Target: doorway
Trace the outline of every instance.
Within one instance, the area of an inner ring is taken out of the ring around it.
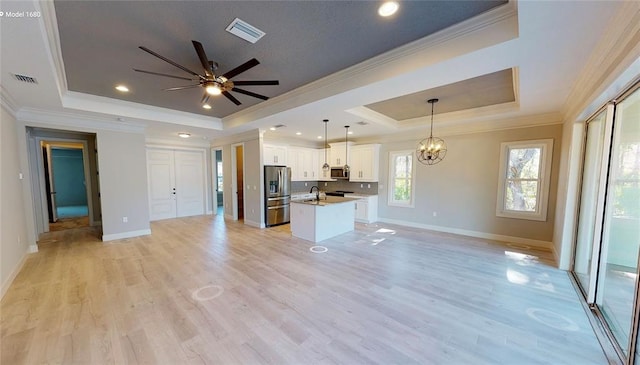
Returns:
[[[224,215],[224,197],[223,170],[222,149],[213,149],[213,167],[214,195],[213,193],[214,202],[213,200],[214,206],[213,213],[217,215],[218,214]]]
[[[87,186],[87,175],[83,153],[83,143],[41,141],[45,178],[45,186],[47,201],[47,209],[49,221],[49,231],[57,231],[90,226],[89,217],[89,204],[90,198]]]
[[[202,215],[205,211],[205,166],[204,151],[196,150],[178,150],[159,148],[147,148],[147,169],[149,189],[149,199],[150,221],[197,215]]]
[[[244,144],[236,144],[232,146],[232,175],[233,189],[235,193],[233,199],[233,216],[234,220],[244,220],[244,188],[243,190],[244,182]]]
[[[637,348],[640,308],[638,270],[638,261],[640,250],[640,123],[640,84],[605,107],[586,123],[581,187],[572,272],[587,301],[604,325],[621,359],[627,364],[638,363]]]

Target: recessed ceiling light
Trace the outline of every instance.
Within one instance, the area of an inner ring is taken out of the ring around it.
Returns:
[[[274,127],[271,127],[269,129],[272,131],[274,131],[278,128]]]
[[[178,136],[182,138],[189,138],[191,135],[190,134],[185,132],[180,132],[182,133],[178,133]]]
[[[392,15],[395,14],[399,7],[398,3],[394,1],[387,1],[380,6],[378,10],[379,15],[383,17],[387,17]]]
[[[349,131],[348,134],[351,135],[354,133],[351,131]]]
[[[320,136],[317,136],[317,139],[321,139],[324,137]]]
[[[212,109],[212,107],[208,104],[203,104],[202,108],[203,107],[205,109]]]
[[[296,135],[300,135],[303,133],[299,132],[296,132]]]
[[[125,85],[118,85],[114,88],[117,90],[123,92],[129,92],[128,86],[127,88]]]

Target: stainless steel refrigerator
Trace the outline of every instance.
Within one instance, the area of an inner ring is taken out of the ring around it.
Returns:
[[[265,226],[269,227],[290,222],[290,200],[291,178],[291,168],[284,166],[264,166],[265,196]]]

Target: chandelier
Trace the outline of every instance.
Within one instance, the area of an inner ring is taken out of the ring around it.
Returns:
[[[425,165],[433,165],[443,160],[447,151],[445,143],[441,138],[433,137],[433,124],[434,104],[440,100],[434,98],[427,101],[431,106],[431,121],[430,136],[427,138],[419,142],[416,151],[416,156],[419,162]]]

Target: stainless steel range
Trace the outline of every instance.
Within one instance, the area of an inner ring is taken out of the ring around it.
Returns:
[[[336,190],[338,191],[330,192],[326,192],[326,195],[331,196],[339,196],[344,197],[345,194],[350,194],[355,192],[351,191],[346,191]]]

